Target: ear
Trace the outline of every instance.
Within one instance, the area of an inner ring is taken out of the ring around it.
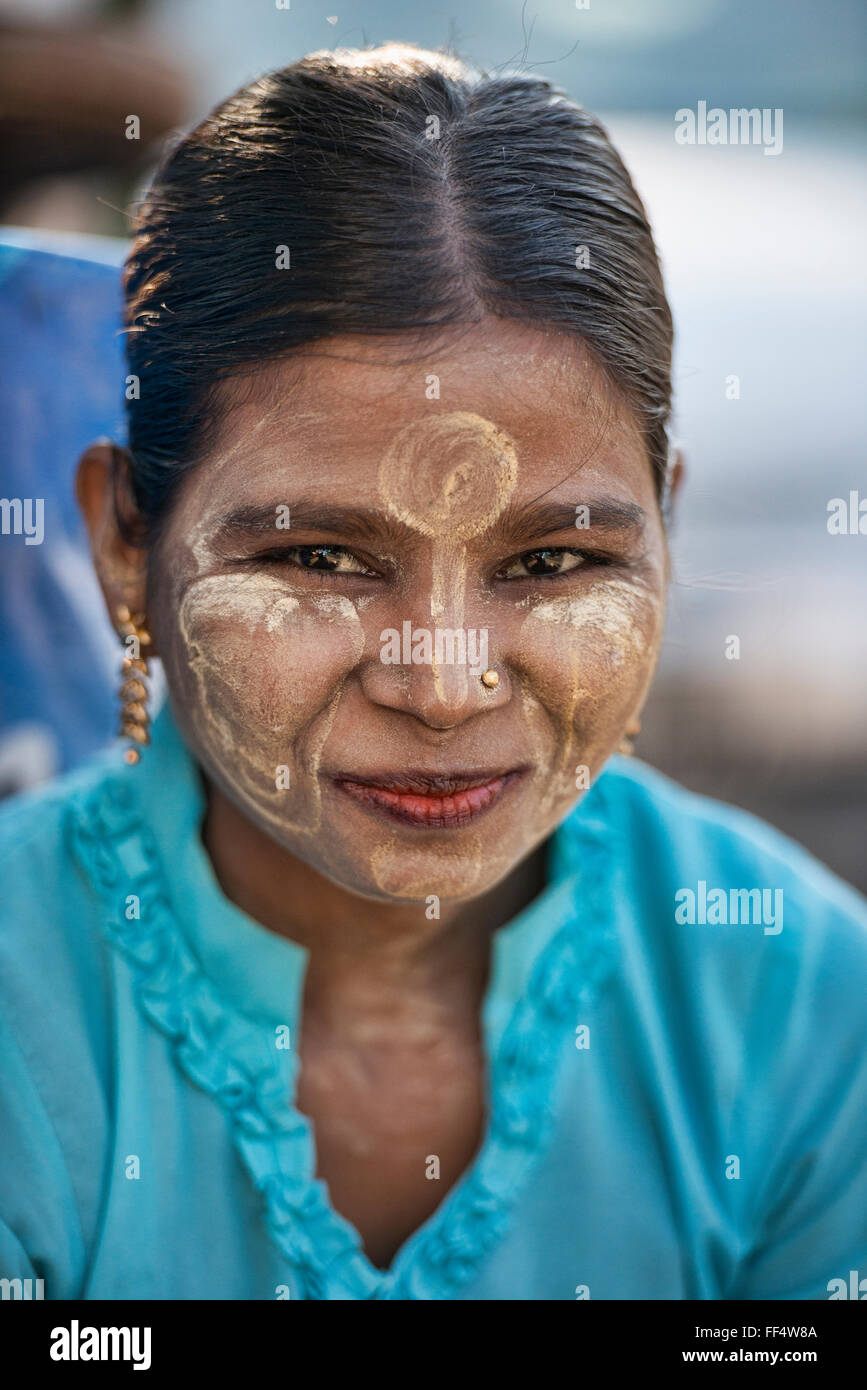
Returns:
[[[686,477],[686,460],[681,449],[675,449],[671,465],[671,472],[668,476],[668,496],[672,503],[676,502]]]
[[[674,458],[670,481],[670,495],[674,500],[679,492],[684,480],[686,473],[686,462],[684,454],[679,448],[674,451]]]
[[[76,495],[89,535],[92,558],[112,626],[118,628],[118,608],[124,604],[132,613],[147,613],[147,548],[134,542],[135,533],[141,530],[142,519],[132,499],[130,484],[130,460],[126,450],[108,440],[100,440],[87,448],[79,460],[76,479]],[[156,655],[154,648],[150,647],[147,655]]]
[[[666,482],[665,503],[665,518],[667,523],[671,523],[684,482],[686,474],[686,461],[681,449],[673,449]]]

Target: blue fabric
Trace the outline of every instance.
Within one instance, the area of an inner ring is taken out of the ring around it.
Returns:
[[[488,1129],[482,1148],[464,1176],[383,1273],[368,1262],[353,1227],[333,1210],[316,1170],[311,1125],[293,1105],[306,950],[254,923],[224,898],[198,836],[204,804],[199,776],[165,707],[140,765],[131,768],[113,751],[48,788],[8,802],[0,815],[0,868],[6,896],[0,938],[0,1278],[45,1278],[47,1298],[382,1299],[826,1299],[831,1280],[867,1275],[867,905],[798,847],[747,815],[687,793],[640,763],[615,758],[550,841],[548,885],[537,900],[497,934],[482,1023],[489,1066]],[[783,893],[783,919],[720,925],[678,920],[678,893],[764,888]]]
[[[4,535],[0,547],[0,641],[4,656],[0,687],[0,796],[71,766],[108,742],[116,722],[112,663],[116,647],[93,574],[84,527],[74,499],[74,469],[82,449],[102,435],[124,442],[120,261],[127,243],[101,238],[64,238],[0,228],[0,403],[0,494],[4,499],[43,501],[44,535],[40,542],[21,533]]]

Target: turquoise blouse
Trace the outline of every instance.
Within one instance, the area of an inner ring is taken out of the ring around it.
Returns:
[[[366,1259],[355,1229],[333,1209],[317,1170],[312,1124],[293,1106],[306,950],[256,924],[223,896],[198,835],[205,803],[197,771],[165,707],[141,765],[130,768],[114,750],[57,783],[6,805],[0,814],[0,1279],[44,1279],[45,1298],[88,1299],[823,1299],[867,1273],[867,903],[794,844],[745,814],[690,794],[640,763],[615,758],[550,840],[547,888],[497,935],[482,1019],[488,1069],[488,1119],[485,1140],[468,1170],[383,1272]]]

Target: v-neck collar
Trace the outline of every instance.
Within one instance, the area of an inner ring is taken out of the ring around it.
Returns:
[[[222,1106],[253,1183],[263,1195],[269,1233],[288,1260],[306,1298],[450,1298],[504,1234],[511,1209],[550,1139],[558,1069],[574,1045],[574,1020],[611,965],[611,882],[618,862],[602,778],[548,843],[548,882],[538,897],[496,933],[481,1019],[488,1091],[486,1132],[476,1156],[430,1217],[402,1244],[387,1271],[371,1264],[355,1227],[332,1207],[326,1184],[315,1176],[316,1154],[312,1122],[296,1108],[298,1031],[309,951],[255,922],[224,896],[200,837],[206,801],[200,776],[165,704],[154,724],[153,741],[139,765],[130,768],[118,758],[91,797],[75,834],[81,860],[108,895],[105,935],[133,963],[139,1009],[172,1041],[174,1062],[183,1073]],[[119,884],[142,901],[140,916],[129,921],[120,909]]]

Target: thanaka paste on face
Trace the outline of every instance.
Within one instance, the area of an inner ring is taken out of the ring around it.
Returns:
[[[580,745],[582,760],[592,773],[634,710],[641,705],[651,674],[661,632],[662,604],[646,585],[621,579],[596,580],[578,593],[532,602],[521,629],[520,646],[525,670],[536,672],[536,684],[546,697],[541,702],[526,683],[522,686],[523,709],[528,725],[538,721],[539,705],[548,710],[558,729],[542,795],[542,815],[558,801],[574,801],[576,750]],[[594,736],[588,741],[589,729],[581,728],[596,713]],[[555,671],[554,679],[543,681],[545,666]],[[626,679],[631,668],[635,678]]]
[[[473,412],[452,412],[416,420],[398,432],[382,460],[378,474],[379,494],[389,514],[432,542],[432,576],[430,608],[431,627],[463,630],[467,579],[467,542],[488,530],[505,509],[515,489],[518,477],[517,450],[511,438],[494,424]],[[467,698],[467,672],[464,666],[443,667],[433,659],[432,674],[438,698],[443,704],[460,708]]]
[[[306,577],[293,584],[289,565],[274,572],[208,574],[226,562],[210,545],[232,481],[225,471],[218,494],[201,478],[189,500],[186,573],[179,572],[172,614],[184,607],[185,640],[196,645],[197,668],[184,674],[181,654],[169,687],[189,689],[180,704],[201,731],[195,739],[224,789],[281,843],[351,890],[391,898],[472,897],[489,887],[545,838],[577,798],[574,776],[575,749],[595,774],[640,702],[653,668],[649,590],[622,580],[644,602],[645,623],[636,609],[633,637],[623,612],[613,616],[603,580],[570,590],[571,598],[551,598],[553,584],[509,603],[517,623],[499,646],[502,700],[512,675],[525,718],[511,721],[511,756],[534,765],[523,801],[492,836],[482,825],[434,836],[412,829],[387,835],[355,807],[342,816],[340,795],[319,782],[320,759],[332,771],[350,766],[359,739],[368,749],[366,766],[395,765],[386,748],[391,727],[407,760],[428,761],[423,749],[451,747],[420,728],[421,742],[383,706],[355,732],[353,723],[366,698],[351,676],[378,655],[371,631],[366,655],[359,609],[384,602],[381,594],[355,600],[312,589]],[[372,480],[387,511],[430,542],[430,577],[416,594],[429,604],[432,624],[463,628],[469,546],[500,516],[517,488],[517,450],[510,436],[479,414],[460,411],[425,417],[401,428],[386,445]],[[250,497],[271,488],[283,446],[278,437],[253,456],[233,445]],[[487,724],[484,700],[467,736],[456,734],[454,749],[481,765],[489,759],[494,728],[509,730],[509,723]],[[451,682],[454,666],[435,673],[438,697],[456,710],[455,730],[467,716],[464,683]],[[219,590],[196,589],[213,577],[247,596],[239,606],[218,603]],[[291,764],[292,791],[277,791],[273,777],[279,764]],[[286,640],[303,656],[284,685]],[[411,671],[387,668],[408,694],[418,685]],[[237,629],[251,628],[267,646],[250,651]],[[327,613],[340,642],[321,641]],[[197,617],[185,598],[195,590],[203,601]],[[282,752],[295,730],[295,758]],[[494,606],[507,601],[504,592],[484,600]],[[519,632],[517,610],[527,610]],[[629,602],[616,588],[621,610]]]
[[[310,833],[319,826],[321,795],[317,779],[318,759],[307,758],[303,771],[310,788],[303,817],[292,815],[289,808],[299,799],[275,786],[276,767],[287,765],[287,755],[277,759],[276,739],[265,736],[245,709],[241,697],[247,688],[238,674],[250,664],[238,659],[238,642],[210,642],[196,641],[196,629],[222,615],[226,633],[233,622],[244,626],[241,644],[264,623],[267,633],[280,632],[302,604],[331,610],[336,618],[353,618],[358,650],[335,686],[328,723],[330,729],[346,677],[359,661],[365,640],[357,610],[348,598],[312,595],[302,586],[264,576],[228,575],[195,580],[184,592],[178,625],[188,652],[188,666],[198,682],[196,702],[204,726],[210,729],[227,759],[234,753],[240,758],[236,792],[244,802],[254,801],[275,826]],[[433,571],[430,608],[433,625],[463,629],[467,540],[488,528],[506,506],[518,479],[515,444],[491,422],[467,411],[415,421],[397,434],[383,460],[379,476],[381,495],[390,513],[433,541]],[[193,526],[187,546],[200,574],[214,563],[215,506]],[[466,670],[460,666],[443,669],[433,660],[432,673],[439,700],[461,706],[466,700]],[[222,465],[237,451],[237,444],[219,457]],[[263,616],[262,603],[270,596],[271,606]],[[286,738],[284,724],[275,729]]]
[[[417,420],[398,432],[382,460],[378,477],[379,495],[389,514],[432,542],[431,628],[463,629],[467,580],[467,542],[485,532],[501,516],[514,492],[518,478],[517,450],[511,438],[494,424],[473,412],[453,412]],[[422,897],[434,892],[444,897],[459,896],[471,891],[483,868],[479,838],[463,836],[459,853],[426,845],[417,856],[392,837],[378,845],[371,856],[371,872],[378,887],[393,897]],[[467,672],[464,666],[442,667],[434,659],[431,663],[434,686],[440,703],[460,711],[467,699]]]
[[[467,834],[461,838],[459,847],[437,844],[419,844],[417,850],[391,837],[375,846],[370,859],[371,874],[378,888],[389,897],[412,900],[422,900],[433,894],[442,899],[459,898],[471,893],[482,872],[484,857],[479,835]]]
[[[322,749],[335,715],[346,674],[359,662],[364,646],[364,635],[356,607],[342,595],[313,595],[269,575],[232,573],[207,576],[192,582],[183,593],[178,615],[179,632],[185,648],[194,704],[210,745],[219,751],[224,777],[231,769],[232,789],[239,800],[258,811],[277,829],[312,834],[320,825],[321,801],[318,768]],[[267,682],[250,681],[250,670],[260,665],[270,674]],[[289,767],[289,789],[277,786],[277,767]],[[319,662],[310,662],[311,649],[319,653]]]

